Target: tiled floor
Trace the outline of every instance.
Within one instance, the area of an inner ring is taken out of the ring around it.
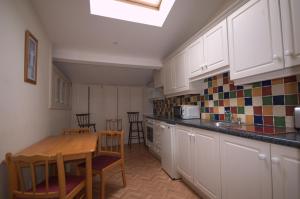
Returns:
[[[124,188],[122,187],[121,174],[117,173],[112,175],[108,181],[106,188],[106,199],[118,199],[120,198],[125,199],[200,199],[197,195],[182,182],[179,180],[173,181],[162,171],[160,166],[160,162],[157,160],[145,149],[143,145],[134,145],[131,150],[126,149],[126,172],[127,186]],[[99,198],[98,196],[99,194],[95,192],[94,194],[95,198]],[[99,187],[96,185],[95,189]]]

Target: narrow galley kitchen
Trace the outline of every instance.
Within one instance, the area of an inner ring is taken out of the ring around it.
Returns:
[[[75,0],[0,0],[0,90],[2,94],[0,100],[0,199],[30,198],[89,199],[295,199],[300,199],[300,27],[300,0]]]

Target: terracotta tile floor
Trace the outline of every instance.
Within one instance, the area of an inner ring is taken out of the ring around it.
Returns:
[[[156,159],[147,151],[143,145],[134,145],[130,151],[127,147],[125,151],[126,163],[126,172],[127,186],[123,189],[121,178],[121,174],[119,173],[112,174],[112,175],[108,180],[106,187],[106,198],[109,199],[120,199],[118,198],[127,199],[200,199],[190,188],[188,188],[185,184],[179,180],[173,181],[161,170],[160,162]],[[98,193],[99,186],[97,184],[94,188],[94,198],[99,198]]]

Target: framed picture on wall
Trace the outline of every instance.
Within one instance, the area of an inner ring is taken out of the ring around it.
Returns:
[[[24,81],[32,84],[36,84],[37,82],[37,66],[38,46],[38,40],[28,31],[26,31],[25,34],[25,50],[24,69]]]

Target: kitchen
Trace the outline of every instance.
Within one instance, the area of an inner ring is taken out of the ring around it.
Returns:
[[[190,198],[255,199],[300,199],[300,135],[298,131],[300,114],[300,24],[299,17],[300,2],[296,0],[221,0],[207,1],[191,0],[185,1],[107,0],[102,4],[95,0],[86,1],[30,0],[1,0],[0,9],[1,40],[0,61],[3,71],[0,76],[2,96],[1,103],[1,133],[0,198],[9,198],[11,184],[4,159],[7,152],[15,154],[49,136],[58,136],[64,128],[78,128],[77,114],[88,113],[88,124],[95,124],[93,132],[111,129],[111,124],[124,132],[126,185],[123,177],[124,188],[119,174],[109,178],[105,188],[106,195],[101,198]],[[24,75],[24,36],[37,44],[37,66],[31,76]],[[91,188],[94,183],[88,176],[87,168],[87,198],[97,198]],[[133,130],[128,113],[138,113],[137,122],[137,131]],[[107,5],[115,6],[121,12],[112,12]],[[143,14],[136,12],[142,10]]]

